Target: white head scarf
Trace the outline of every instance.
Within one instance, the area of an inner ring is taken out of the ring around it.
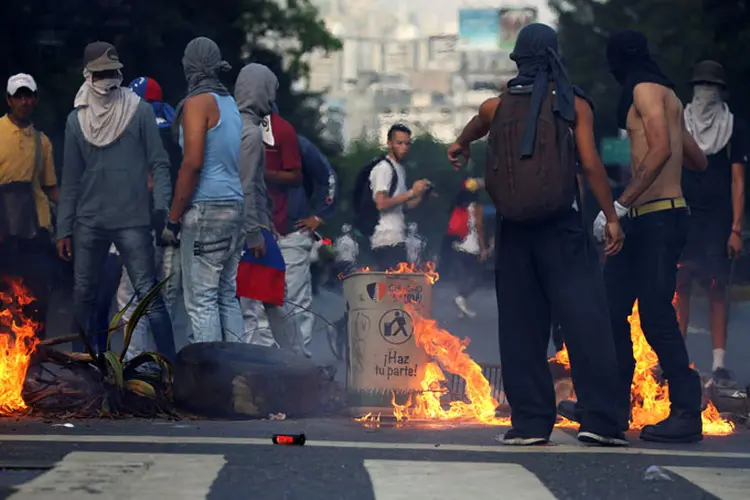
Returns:
[[[123,77],[118,70],[118,78],[104,79],[94,82],[90,71],[84,70],[85,81],[77,93],[74,102],[74,106],[78,110],[78,118],[80,126],[86,140],[93,145],[99,147],[105,147],[112,143],[120,137],[132,119],[137,109],[140,99],[138,95],[128,88],[121,87]]]
[[[686,127],[704,153],[708,155],[718,153],[727,145],[731,138],[733,130],[733,115],[722,98],[720,88],[715,85],[695,85],[692,101],[685,107],[684,114]]]

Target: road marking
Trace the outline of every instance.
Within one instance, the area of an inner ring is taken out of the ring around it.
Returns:
[[[10,496],[10,500],[81,500],[94,497],[101,500],[146,500],[156,498],[178,498],[182,500],[204,500],[219,472],[226,462],[223,455],[160,454],[89,452],[71,452],[51,470],[20,487],[20,491]]]
[[[469,452],[507,454],[520,453],[524,454],[533,453],[551,454],[562,453],[595,453],[627,455],[673,456],[750,459],[750,453],[734,452],[711,452],[699,450],[639,448],[613,448],[579,445],[558,445],[525,447],[505,446],[499,444],[487,445],[467,445],[427,443],[398,443],[355,441],[319,441],[307,439],[305,446],[315,447],[400,450]],[[126,444],[135,443],[149,445],[169,444],[190,445],[213,445],[230,446],[253,445],[272,445],[271,437],[265,438],[166,436],[157,436],[139,435],[135,436],[115,435],[14,435],[0,435],[0,442],[34,442]],[[488,441],[492,441],[492,436],[488,435]]]
[[[454,500],[460,498],[466,498],[474,500],[496,500],[499,496],[523,500],[555,500],[556,498],[532,472],[517,464],[508,464],[384,460],[364,460],[364,466],[370,476],[375,500],[412,500],[416,498],[428,498],[434,500]]]
[[[717,497],[722,500],[746,500],[750,494],[750,469],[682,467],[670,467],[663,468],[678,475],[707,492]]]

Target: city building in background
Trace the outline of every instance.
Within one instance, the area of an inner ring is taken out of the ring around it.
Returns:
[[[327,125],[328,137],[346,146],[352,141],[363,138],[385,142],[386,131],[393,123],[404,122],[417,133],[429,133],[442,142],[451,142],[465,123],[475,114],[478,106],[487,98],[497,95],[502,85],[515,75],[515,65],[509,58],[518,33],[527,24],[538,21],[554,25],[554,17],[545,0],[519,0],[515,2],[472,2],[456,0],[440,0],[440,10],[421,7],[430,3],[424,1],[402,2],[355,0],[317,0],[317,5],[329,30],[342,41],[343,49],[335,53],[318,52],[309,56],[310,74],[304,85],[308,90],[326,95],[323,112]]]

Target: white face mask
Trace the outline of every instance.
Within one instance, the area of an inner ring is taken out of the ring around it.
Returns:
[[[110,78],[98,80],[91,83],[93,89],[99,94],[103,96],[108,94],[121,86],[123,80],[120,76],[120,78]]]

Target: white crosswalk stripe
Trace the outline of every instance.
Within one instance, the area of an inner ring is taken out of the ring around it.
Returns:
[[[707,492],[723,500],[747,500],[750,495],[750,469],[743,469],[700,467],[663,467],[667,470],[682,477]]]
[[[204,500],[219,472],[226,462],[222,455],[159,454],[129,453],[71,452],[51,470],[22,486],[18,492],[8,498],[15,500],[83,500],[93,498],[104,500],[137,500],[178,498],[182,500]]]
[[[375,500],[412,500],[417,498],[435,500],[453,500],[461,498],[476,500],[497,500],[500,491],[503,497],[521,500],[556,500],[554,496],[535,475],[520,465],[504,463],[443,462],[387,460],[364,460],[364,465],[372,480]]]
[[[76,451],[67,454],[53,468],[19,487],[17,492],[8,497],[12,500],[146,500],[159,499],[202,500],[206,498],[228,462],[224,454],[125,453]],[[522,465],[506,462],[372,459],[366,458],[361,462],[371,482],[374,500],[410,500],[417,498],[444,500],[463,498],[474,500],[495,500],[501,492],[503,497],[524,500],[554,500],[558,498],[545,485],[542,478]],[[709,467],[662,466],[673,478],[679,477],[721,500],[746,500],[750,489],[750,469]]]

